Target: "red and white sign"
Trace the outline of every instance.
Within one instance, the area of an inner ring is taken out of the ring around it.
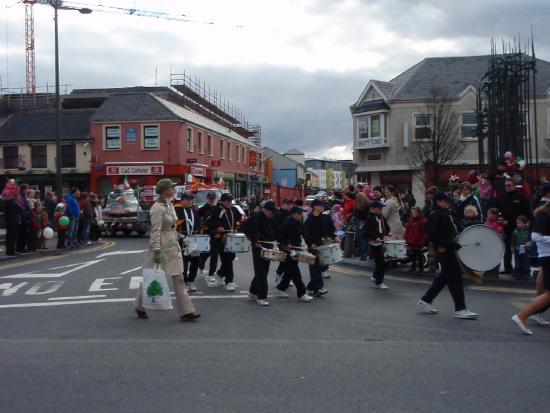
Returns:
[[[205,176],[205,168],[202,167],[192,166],[190,168],[190,174],[194,176],[203,177]]]
[[[161,165],[140,165],[126,166],[120,165],[122,166],[106,166],[106,174],[109,175],[164,175],[164,167]]]
[[[221,161],[219,160],[211,160],[210,163],[212,167],[220,167],[221,165]]]

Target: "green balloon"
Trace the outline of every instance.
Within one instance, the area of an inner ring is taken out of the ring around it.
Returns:
[[[59,220],[59,224],[63,227],[65,227],[69,225],[70,223],[70,219],[66,216],[62,216]]]

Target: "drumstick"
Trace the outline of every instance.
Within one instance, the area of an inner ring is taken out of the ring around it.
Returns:
[[[307,247],[295,246],[289,245],[290,248],[294,249],[307,250]]]
[[[276,241],[257,241],[258,243],[271,244],[273,245],[277,243]]]
[[[475,242],[471,244],[469,244],[461,245],[461,247],[475,246],[479,246],[482,244],[478,241]]]

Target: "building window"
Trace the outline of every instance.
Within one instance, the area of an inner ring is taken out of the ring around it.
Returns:
[[[231,143],[229,142],[227,142],[227,148],[228,160],[230,161],[232,160]]]
[[[477,137],[477,114],[474,112],[467,113],[462,113],[462,137],[466,139],[471,139]]]
[[[145,125],[143,128],[143,149],[160,149],[160,131],[158,125]]]
[[[431,139],[432,131],[431,120],[431,116],[427,114],[420,114],[415,116],[415,140],[424,140]]]
[[[238,145],[236,145],[236,149],[235,151],[236,157],[235,155],[236,162],[240,163],[240,146]]]
[[[245,151],[245,147],[242,147],[241,150],[241,162],[245,164],[246,164],[246,158]]]
[[[42,169],[47,168],[47,145],[33,145],[31,148],[31,168],[36,169]]]
[[[190,127],[187,131],[187,151],[189,152],[193,152],[193,131]]]
[[[258,171],[262,172],[263,170],[263,158],[261,153],[259,153],[257,154],[258,158]]]
[[[208,154],[209,156],[213,156],[213,151],[212,136],[210,135],[208,135],[207,140],[207,144]]]
[[[121,141],[120,126],[105,126],[105,150],[114,150],[121,149]]]
[[[224,140],[220,139],[220,158],[223,159],[224,159],[224,147],[225,143]]]
[[[362,116],[358,118],[358,138],[361,139],[367,139],[369,136],[368,132],[369,130],[369,117],[367,116]]]
[[[199,152],[200,154],[204,154],[204,149],[203,134],[202,132],[198,132],[198,140]]]
[[[15,169],[19,168],[19,150],[18,146],[4,146],[3,149],[4,169]]]
[[[375,116],[370,116],[370,137],[376,138],[381,136],[381,119],[380,115],[373,115]]]
[[[76,168],[76,145],[74,144],[66,144],[61,146],[61,150],[62,168]]]

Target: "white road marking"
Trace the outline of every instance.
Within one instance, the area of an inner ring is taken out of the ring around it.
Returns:
[[[63,284],[63,281],[47,281],[43,282],[39,282],[34,285],[25,292],[25,295],[40,295],[51,294],[58,290]],[[46,288],[42,290],[43,286]]]
[[[2,292],[1,296],[10,296],[14,294],[20,289],[29,283],[27,282],[23,282],[16,284],[10,283],[6,283],[0,284],[0,289]]]
[[[43,307],[52,306],[72,305],[83,304],[108,303],[115,303],[130,302],[134,301],[134,298],[118,298],[114,299],[94,299],[86,300],[64,301],[52,301],[44,302],[26,303],[10,304],[0,305],[0,309],[13,308]],[[197,296],[193,299],[240,299],[249,298],[245,295],[231,295],[223,296]]]
[[[115,284],[111,282],[106,282],[106,280],[110,280],[119,279],[122,277],[108,277],[106,278],[99,278],[94,281],[89,289],[89,292],[100,291],[116,291],[119,289],[117,288],[102,288],[103,286],[107,286]]]
[[[32,272],[28,273],[24,273],[12,275],[0,277],[1,278],[11,279],[42,278],[59,278],[74,272],[93,265],[105,260],[100,259],[96,260],[88,261],[83,263],[79,263],[72,265],[70,269],[60,273],[36,273]]]
[[[147,251],[148,250],[133,250],[129,251],[123,250],[119,250],[121,251],[113,251],[101,254],[96,257],[97,258],[103,258],[108,256],[119,255],[136,254],[140,254]]]
[[[129,289],[132,290],[137,290],[142,282],[143,281],[143,277],[141,276],[132,276],[130,280]]]
[[[119,275],[125,275],[139,270],[143,268],[140,266],[135,268],[119,273],[121,274]]]
[[[78,300],[94,298],[104,298],[107,296],[105,295],[89,295],[87,296],[82,296],[62,297],[53,297],[48,299],[48,301],[54,301],[73,300]]]

